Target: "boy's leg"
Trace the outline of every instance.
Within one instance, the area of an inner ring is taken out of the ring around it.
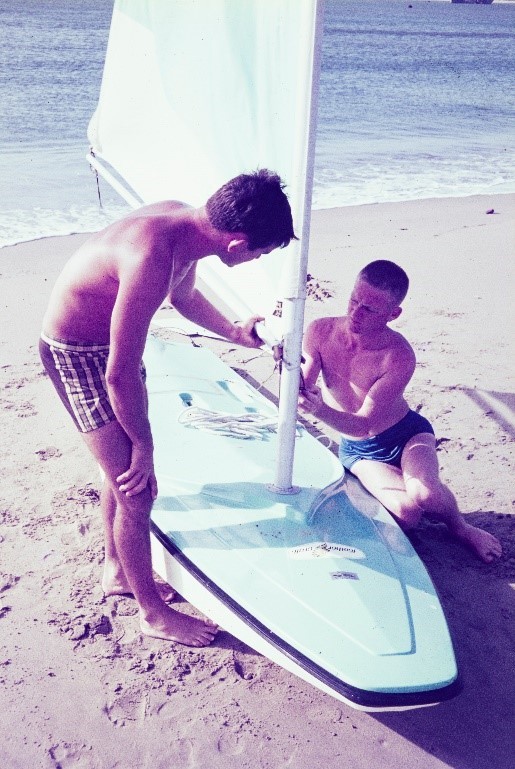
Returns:
[[[392,514],[405,530],[417,526],[424,512],[446,524],[453,535],[461,541],[487,563],[499,557],[502,553],[502,545],[493,535],[466,522],[459,511],[455,498],[449,488],[440,482],[435,437],[428,433],[422,433],[410,438],[404,449],[401,462],[402,469],[372,460],[361,460],[352,465],[352,470],[368,491],[380,501]]]
[[[113,528],[116,511],[116,499],[107,476],[104,476],[100,499],[100,503],[103,520],[104,530],[104,570],[102,580],[102,586],[105,596],[127,593],[130,588],[122,566],[115,546]]]
[[[106,596],[119,595],[131,595],[132,591],[120,561],[116,548],[113,529],[117,506],[116,498],[110,483],[105,476],[103,483],[100,501],[104,526],[104,570],[102,580],[103,591]],[[156,582],[157,589],[160,596],[166,603],[172,601],[175,595],[174,589],[169,585],[163,582]]]
[[[486,562],[490,562],[502,554],[502,548],[499,541],[493,535],[466,522],[459,510],[455,497],[447,486],[442,483],[439,477],[439,468],[434,435],[427,433],[422,433],[410,438],[403,451],[401,465],[406,491],[413,504],[432,517],[447,524],[451,534],[461,541]]]
[[[112,422],[102,428],[83,434],[86,443],[105,473],[111,492],[105,491],[104,521],[110,528],[112,535],[106,534],[110,555],[118,559],[131,591],[139,604],[141,629],[146,634],[195,646],[210,644],[217,632],[216,626],[208,620],[198,620],[175,611],[164,602],[158,592],[153,577],[151,559],[149,520],[152,503],[149,489],[133,497],[128,497],[117,490],[116,479],[130,465],[132,444],[118,422]],[[113,506],[112,497],[117,504]]]
[[[424,511],[418,505],[414,504],[407,492],[402,472],[398,467],[373,460],[359,460],[352,465],[352,473],[359,479],[362,484],[397,520],[404,529],[412,528],[418,524]]]

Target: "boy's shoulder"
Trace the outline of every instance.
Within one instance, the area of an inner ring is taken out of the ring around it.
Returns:
[[[112,224],[92,238],[91,245],[102,249],[107,247],[115,253],[121,261],[138,259],[146,261],[150,255],[159,259],[160,255],[169,255],[171,246],[175,245],[184,230],[185,223],[191,219],[191,213],[194,209],[187,205],[174,201],[165,201],[140,208]]]
[[[332,329],[341,327],[345,319],[343,316],[324,316],[311,321],[308,327],[308,330],[315,333],[326,333]]]
[[[158,237],[163,233],[167,233],[181,227],[185,219],[189,219],[194,209],[186,204],[176,201],[164,201],[144,206],[132,212],[125,217],[112,224],[104,231],[107,237],[118,236],[122,238],[128,233],[139,233],[147,237]]]
[[[413,365],[416,361],[415,351],[407,339],[402,334],[395,330],[389,328],[389,350],[392,357],[397,361],[402,361],[408,364],[412,363]]]

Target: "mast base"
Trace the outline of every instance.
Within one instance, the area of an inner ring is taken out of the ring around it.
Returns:
[[[283,487],[279,487],[274,484],[266,484],[267,489],[273,493],[287,495],[291,495],[300,493],[301,489],[300,487],[296,486]]]

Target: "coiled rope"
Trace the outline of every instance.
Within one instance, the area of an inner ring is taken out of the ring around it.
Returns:
[[[212,411],[198,407],[190,407],[180,414],[178,420],[182,424],[197,429],[216,434],[243,439],[253,439],[257,438],[264,440],[267,434],[277,432],[278,426],[277,416],[268,417],[256,412],[247,412],[240,414],[234,414]]]

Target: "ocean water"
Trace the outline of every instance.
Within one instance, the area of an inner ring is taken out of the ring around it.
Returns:
[[[515,3],[495,3],[489,6],[459,5],[439,0],[326,0],[326,7],[313,206],[319,208],[375,202],[515,191],[515,124],[513,63],[515,51]],[[126,205],[101,181],[103,208],[99,208],[95,178],[84,158],[88,148],[86,130],[98,96],[112,8],[111,0],[0,0],[0,246],[39,237],[98,229],[127,210]]]
[[[515,80],[513,66],[515,51],[515,4],[499,3],[488,6],[459,5],[441,1],[423,2],[399,0],[327,0],[319,110],[314,198],[316,207],[372,202],[515,191]]]

